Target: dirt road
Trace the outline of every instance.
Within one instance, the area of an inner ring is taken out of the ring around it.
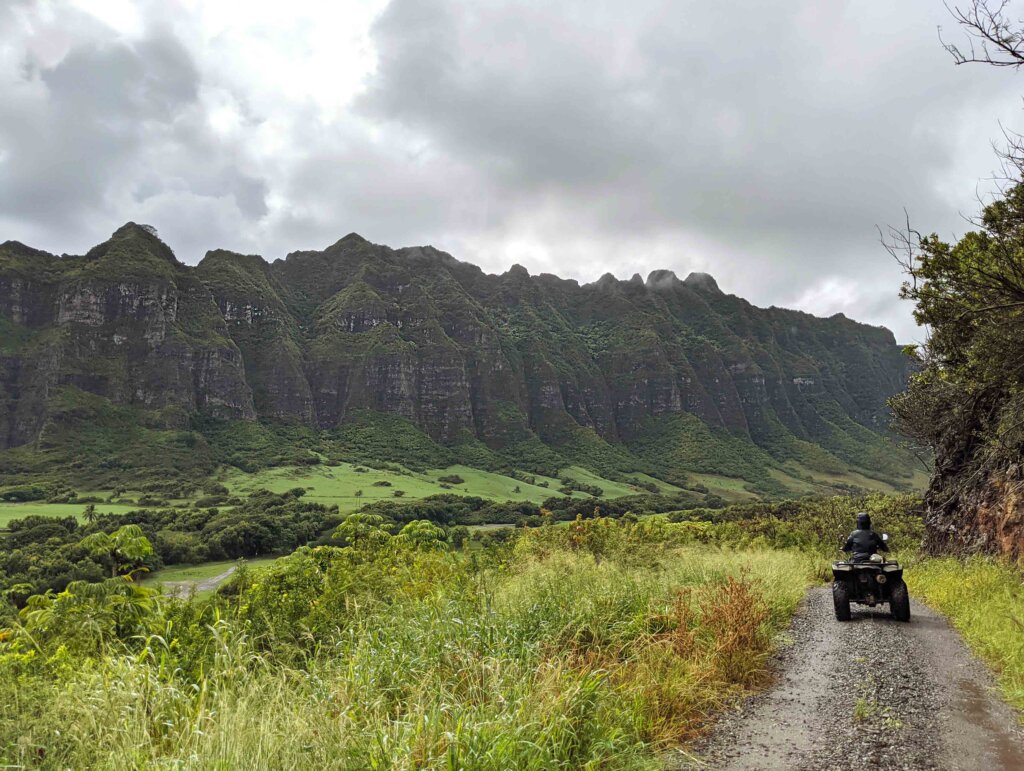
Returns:
[[[231,566],[225,571],[213,577],[199,581],[168,582],[163,584],[165,594],[184,598],[188,596],[194,588],[196,593],[204,591],[211,591],[215,589],[228,578],[237,570],[237,566]]]
[[[910,624],[893,621],[886,610],[854,606],[853,620],[843,624],[834,620],[829,588],[813,588],[795,617],[790,632],[793,641],[776,657],[777,684],[721,719],[712,734],[695,749],[697,760],[678,752],[666,756],[666,768],[749,769],[921,769],[1006,771],[1024,769],[1024,735],[1016,713],[999,698],[988,670],[970,655],[961,639],[942,616],[914,602]]]

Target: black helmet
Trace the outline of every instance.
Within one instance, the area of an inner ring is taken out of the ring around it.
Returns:
[[[856,516],[857,528],[863,530],[871,530],[871,520],[869,515],[865,512],[859,512]]]

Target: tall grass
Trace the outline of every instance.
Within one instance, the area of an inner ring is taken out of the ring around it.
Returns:
[[[523,768],[654,768],[659,745],[692,736],[712,712],[761,682],[774,635],[785,623],[812,578],[814,560],[797,552],[653,544],[644,548],[628,524],[594,524],[582,533],[554,527],[523,538],[513,557],[480,566],[476,555],[396,551],[389,557],[354,559],[349,550],[306,550],[266,570],[229,605],[181,606],[178,602],[162,610],[160,633],[105,647],[97,656],[78,653],[55,641],[10,645],[0,656],[0,762],[31,767],[180,768]],[[354,569],[378,571],[372,587],[353,584]]]
[[[964,561],[948,558],[926,560],[916,565],[906,575],[911,592],[946,615],[960,632],[970,648],[995,670],[1001,687],[1010,703],[1024,711],[1024,575],[1019,568],[980,556]]]

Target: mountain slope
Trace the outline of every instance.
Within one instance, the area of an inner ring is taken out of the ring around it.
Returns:
[[[155,430],[197,429],[200,449],[216,461],[228,425],[235,456],[246,453],[244,437],[270,432],[280,441],[324,453],[361,451],[352,425],[386,415],[395,419],[445,456],[479,465],[553,471],[575,462],[611,476],[646,470],[682,483],[695,471],[741,477],[765,492],[781,492],[779,478],[855,472],[897,483],[909,481],[908,460],[887,440],[885,399],[903,388],[910,368],[890,332],[835,316],[826,320],[779,308],[761,309],[721,292],[711,276],[695,274],[682,281],[666,270],[622,282],[609,275],[586,286],[549,275],[531,276],[520,265],[497,277],[427,246],[393,250],[351,234],[321,252],[297,252],[270,264],[256,257],[214,250],[195,268],[182,265],[150,229],[129,223],[84,257],[55,257],[12,242],[0,246],[0,448],[39,447],[57,423],[68,426],[68,392],[95,394]]]

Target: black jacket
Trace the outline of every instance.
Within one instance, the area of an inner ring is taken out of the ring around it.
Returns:
[[[841,550],[852,553],[854,562],[866,561],[878,551],[887,552],[888,548],[879,534],[870,529],[857,529],[851,533]]]

